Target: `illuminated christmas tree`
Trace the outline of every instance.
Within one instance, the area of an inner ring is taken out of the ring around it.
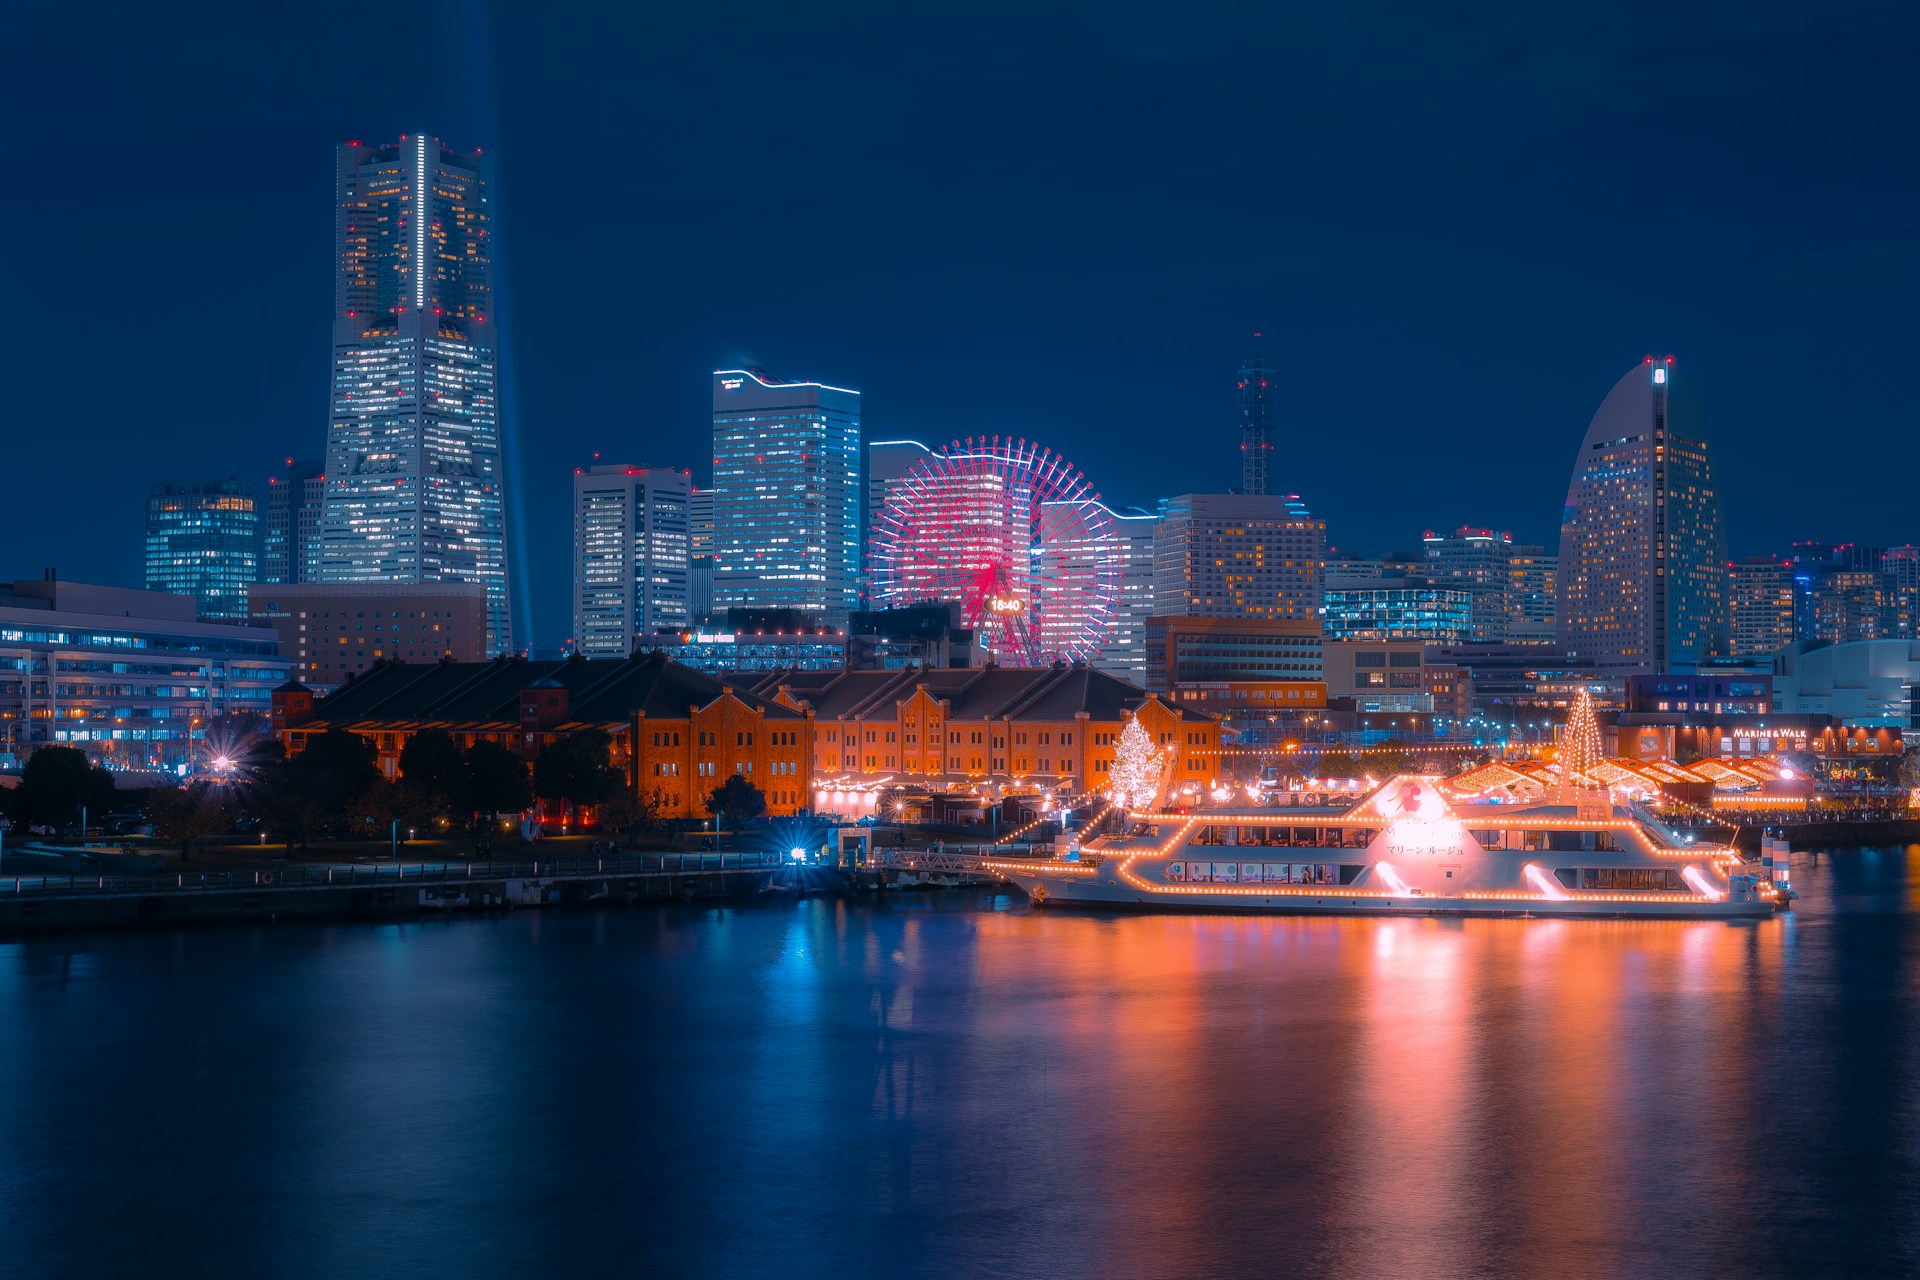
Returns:
[[[1559,754],[1563,785],[1569,787],[1594,787],[1593,771],[1603,758],[1602,741],[1589,691],[1582,689],[1576,696],[1561,738]]]
[[[1139,723],[1137,717],[1131,717],[1120,738],[1108,783],[1108,789],[1116,806],[1123,808],[1151,804],[1157,796],[1162,770],[1162,759],[1149,734]]]

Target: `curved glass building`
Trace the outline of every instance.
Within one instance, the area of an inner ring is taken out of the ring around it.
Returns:
[[[1596,413],[1580,445],[1563,513],[1559,559],[1557,637],[1562,646],[1611,674],[1688,671],[1707,658],[1727,655],[1726,538],[1706,437],[1695,401],[1674,379],[1672,358],[1649,359],[1620,378]]]

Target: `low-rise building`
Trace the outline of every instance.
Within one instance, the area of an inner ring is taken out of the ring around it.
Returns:
[[[1817,640],[1795,642],[1773,658],[1773,708],[1775,712],[1822,714],[1848,725],[1867,726],[1879,725],[1920,727],[1920,640],[1900,638],[1831,644]]]
[[[1173,616],[1157,616],[1147,619],[1146,638],[1147,688],[1182,705],[1198,704],[1202,709],[1228,715],[1253,713],[1281,715],[1325,708],[1328,691],[1322,668],[1322,639],[1319,624],[1310,620]]]
[[[1218,720],[1201,710],[1176,705],[1116,677],[1080,665],[1043,668],[924,669],[770,673],[748,687],[748,692],[810,714],[816,730],[815,807],[847,810],[889,786],[914,785],[935,792],[984,787],[1046,789],[1077,795],[1105,787],[1120,734],[1136,714],[1157,745],[1171,754],[1169,775],[1175,783],[1212,784],[1220,766]]]
[[[487,591],[484,585],[467,583],[301,583],[253,584],[247,592],[249,616],[271,626],[278,635],[281,654],[292,661],[294,677],[318,692],[327,692],[383,662],[480,661],[486,660]]]
[[[291,668],[270,628],[198,620],[195,597],[62,581],[51,577],[0,586],[0,756],[19,758],[41,745],[79,746],[108,767],[182,774],[207,763],[196,754],[211,720],[230,713],[268,714],[273,689],[287,681]]]
[[[683,665],[708,673],[779,671],[792,668],[820,671],[838,671],[848,664],[848,638],[844,631],[825,629],[757,632],[700,629],[641,636],[636,644],[636,652],[658,652]]]
[[[731,774],[741,774],[763,792],[771,815],[789,815],[809,807],[813,750],[812,716],[804,710],[782,705],[653,653],[621,659],[572,659],[537,662],[503,659],[485,663],[380,664],[323,699],[295,683],[273,693],[274,727],[290,754],[298,754],[312,737],[332,729],[345,729],[369,741],[386,776],[400,777],[400,757],[410,736],[428,729],[443,729],[463,748],[483,739],[507,747],[531,762],[542,748],[586,728],[604,729],[612,741],[611,758],[637,796],[658,798],[665,818],[707,817],[705,798]]]

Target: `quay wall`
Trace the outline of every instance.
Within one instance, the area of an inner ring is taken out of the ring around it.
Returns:
[[[14,880],[0,881],[0,939],[64,932],[169,927],[203,924],[291,921],[387,921],[431,915],[464,914],[536,906],[595,906],[744,897],[765,889],[774,872],[764,868],[723,869],[548,877],[479,876],[458,880],[389,880],[366,883],[263,885],[223,888],[150,886],[143,889],[112,885],[99,889],[14,891]]]

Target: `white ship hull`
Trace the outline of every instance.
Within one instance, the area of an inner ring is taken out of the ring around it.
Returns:
[[[1616,803],[1604,793],[1577,796],[1578,803],[1483,801],[1450,792],[1439,778],[1402,775],[1357,803],[1337,808],[1272,808],[1131,814],[1127,833],[1080,844],[1063,839],[1058,859],[989,859],[989,868],[1022,888],[1037,904],[1137,909],[1336,915],[1417,915],[1734,919],[1768,917],[1791,895],[1784,882],[1742,872],[1740,855],[1729,845],[1697,844],[1634,803]]]
[[[1543,896],[1512,899],[1419,893],[1403,895],[1349,893],[1332,888],[1319,892],[1290,891],[1284,894],[1248,887],[1230,895],[1171,886],[1152,891],[1120,880],[1113,864],[1106,864],[1083,876],[1051,868],[1027,870],[999,864],[995,870],[1026,892],[1036,905],[1191,912],[1200,911],[1257,914],[1377,916],[1440,916],[1730,919],[1770,917],[1778,908],[1771,898],[1709,900],[1697,895],[1685,901],[1611,895],[1554,899]]]

